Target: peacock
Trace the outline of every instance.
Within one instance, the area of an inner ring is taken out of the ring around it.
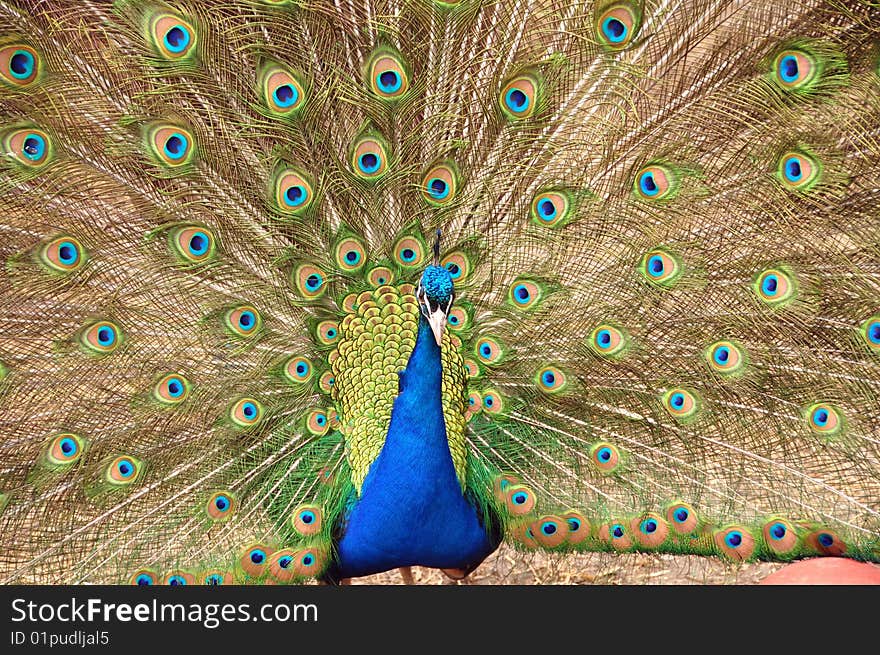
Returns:
[[[880,562],[880,10],[865,0],[420,0],[0,0],[0,580],[6,583],[225,584],[342,583],[379,572],[428,567],[462,580],[497,550],[677,554],[744,562],[830,556]]]

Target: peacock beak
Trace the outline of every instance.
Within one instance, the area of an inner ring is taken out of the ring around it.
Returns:
[[[438,308],[426,316],[438,346],[441,346],[443,333],[447,322],[447,317],[443,309],[438,307]]]

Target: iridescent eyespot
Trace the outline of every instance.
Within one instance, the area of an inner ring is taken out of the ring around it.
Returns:
[[[777,175],[784,186],[795,190],[805,191],[814,186],[818,180],[822,170],[821,163],[816,159],[802,152],[791,151],[782,155],[779,160]]]
[[[727,376],[733,375],[741,372],[746,364],[745,352],[737,345],[730,341],[719,341],[709,346],[705,353],[705,356],[710,368],[720,374]]]
[[[388,268],[383,266],[372,268],[368,276],[368,280],[370,284],[377,287],[387,285],[392,283],[394,279],[392,271]]]
[[[164,166],[175,168],[183,166],[191,162],[195,153],[194,140],[191,132],[182,127],[163,124],[157,124],[148,129],[148,149],[156,162]]]
[[[86,441],[77,435],[72,433],[62,433],[53,437],[49,443],[46,453],[46,459],[48,464],[53,467],[64,467],[69,466],[79,461],[87,445]]]
[[[149,586],[158,584],[159,578],[158,574],[154,571],[147,569],[142,569],[135,572],[130,578],[130,584],[138,586]]]
[[[861,324],[860,331],[861,335],[868,348],[875,352],[880,352],[880,316],[873,316]]]
[[[202,226],[190,226],[179,229],[171,234],[171,245],[175,253],[185,262],[199,263],[211,259],[216,251],[216,242],[212,232]]]
[[[228,585],[233,584],[233,576],[228,572],[220,570],[210,570],[208,571],[204,571],[201,575],[201,583],[205,585],[211,586]]]
[[[535,114],[539,99],[540,82],[536,76],[529,74],[516,77],[502,87],[499,100],[502,111],[508,118],[514,120],[527,118]]]
[[[235,308],[227,312],[225,319],[226,326],[235,336],[250,336],[256,333],[262,324],[262,319],[260,313],[253,307],[249,305],[244,305]]]
[[[314,191],[311,183],[304,174],[294,168],[284,168],[275,175],[274,194],[275,204],[279,211],[291,215],[296,215],[306,210],[312,205],[314,198]]]
[[[569,527],[567,522],[559,516],[551,515],[546,515],[541,517],[531,525],[532,533],[536,541],[545,548],[555,548],[566,542],[569,532]]]
[[[273,65],[265,70],[262,75],[261,90],[264,105],[274,114],[282,116],[290,116],[299,111],[305,104],[306,94],[303,84],[292,73],[278,65]]]
[[[467,358],[464,361],[464,366],[465,372],[468,377],[472,379],[477,378],[481,375],[481,370],[479,364],[475,361],[471,359]]]
[[[234,514],[236,507],[236,503],[235,496],[229,491],[224,490],[212,493],[205,506],[205,510],[209,518],[215,521],[223,521],[228,519]]]
[[[561,516],[567,522],[568,530],[567,541],[571,544],[580,544],[590,536],[591,528],[589,523],[582,513],[570,511]]]
[[[440,206],[450,203],[455,197],[458,186],[458,173],[454,163],[448,162],[435,165],[423,175],[421,183],[421,192],[424,199],[431,205]]]
[[[18,163],[29,168],[39,168],[47,164],[51,160],[52,143],[47,133],[35,128],[24,128],[11,131],[5,136],[4,141],[6,152]]]
[[[293,273],[293,278],[294,284],[298,292],[305,298],[310,300],[320,297],[326,292],[327,286],[327,273],[321,269],[310,264],[303,264],[296,267]]]
[[[764,523],[762,530],[764,538],[764,542],[767,547],[778,555],[786,555],[794,552],[798,545],[799,539],[798,535],[792,524],[784,519],[778,518],[774,518]]]
[[[296,575],[302,577],[313,577],[319,575],[324,569],[327,557],[324,552],[316,548],[306,548],[296,552],[293,557],[293,568]]]
[[[261,543],[255,543],[245,548],[240,557],[239,564],[244,572],[249,576],[255,578],[261,577],[265,575],[270,557],[274,554],[275,550]]]
[[[593,351],[600,356],[617,358],[623,355],[627,348],[629,339],[626,333],[622,330],[609,324],[601,324],[594,329],[590,335],[588,344]]]
[[[675,180],[671,171],[664,167],[657,165],[649,165],[639,171],[636,175],[634,190],[639,197],[650,200],[659,200],[670,197],[673,193],[675,189]]]
[[[115,486],[121,486],[128,485],[137,480],[141,473],[142,463],[138,460],[129,456],[119,456],[112,460],[105,471],[105,480]]]
[[[769,269],[760,273],[755,280],[753,284],[753,289],[759,299],[769,305],[779,306],[794,298],[796,291],[795,279],[784,271],[777,269]]]
[[[332,371],[326,371],[320,375],[318,384],[319,388],[325,393],[330,394],[332,390],[335,385],[335,377]]]
[[[688,504],[681,502],[671,503],[667,508],[665,513],[668,523],[678,534],[690,534],[698,527],[698,516],[694,509]]]
[[[290,381],[296,383],[303,383],[308,381],[311,377],[313,372],[313,368],[309,360],[301,356],[291,356],[284,365],[284,375]]]
[[[30,84],[38,78],[41,66],[41,59],[37,52],[32,47],[22,44],[14,44],[0,48],[0,79],[9,84],[20,87]]]
[[[799,90],[811,84],[818,72],[815,59],[805,51],[794,49],[782,51],[775,59],[773,65],[774,79],[785,90]]]
[[[465,329],[469,323],[469,316],[463,307],[453,307],[447,315],[447,324],[452,331],[459,332]]]
[[[54,239],[45,244],[40,251],[40,259],[50,270],[62,273],[73,271],[82,266],[86,259],[85,250],[78,240],[69,236],[62,236]]]
[[[294,510],[291,518],[291,522],[294,528],[300,535],[309,536],[320,533],[322,528],[322,515],[321,508],[316,505],[301,505]]]
[[[754,538],[749,531],[742,527],[738,526],[732,526],[721,530],[717,530],[714,534],[714,538],[715,544],[720,553],[735,561],[741,561],[748,560],[752,556],[755,546],[755,542]]]
[[[666,287],[672,285],[681,273],[681,267],[677,259],[669,253],[663,250],[657,249],[646,253],[641,260],[640,269],[645,278],[651,283]]]
[[[569,194],[561,190],[552,190],[539,193],[533,198],[530,207],[530,211],[533,222],[546,227],[558,227],[564,224],[570,216],[572,202]]]
[[[816,553],[827,556],[840,556],[845,554],[847,550],[847,545],[835,532],[826,528],[819,528],[808,534],[805,541]]]
[[[362,269],[366,262],[367,256],[366,248],[362,241],[353,237],[347,237],[342,240],[336,245],[335,252],[335,260],[340,269],[347,273],[357,272]]]
[[[508,486],[504,494],[505,503],[508,513],[518,516],[530,513],[536,503],[536,499],[533,491],[528,486],[517,484]]]
[[[479,413],[482,409],[482,396],[479,392],[475,391],[470,391],[467,398],[468,411],[475,413]]]
[[[178,570],[174,570],[165,575],[165,584],[171,586],[182,586],[194,584],[194,576],[189,572]]]
[[[483,392],[482,397],[482,410],[488,414],[493,415],[499,415],[505,413],[505,405],[503,396],[497,391],[492,389],[488,389]]]
[[[468,278],[472,270],[472,264],[469,256],[462,252],[453,252],[441,259],[441,266],[447,269],[454,283],[459,284]]]
[[[614,472],[618,467],[620,463],[620,454],[618,449],[614,445],[607,442],[600,442],[590,447],[590,457],[592,461],[601,472],[606,473]]]
[[[423,264],[425,255],[425,248],[423,244],[420,240],[413,237],[402,237],[395,243],[393,252],[395,262],[405,268],[419,267]]]
[[[648,513],[633,519],[630,523],[631,533],[640,546],[647,549],[657,548],[664,544],[669,534],[669,527],[667,523],[660,515],[652,513]]]
[[[264,413],[264,409],[261,403],[255,399],[251,398],[243,398],[233,403],[229,410],[229,417],[233,423],[240,427],[247,427],[255,425],[263,418]]]
[[[366,180],[373,180],[379,178],[387,171],[388,161],[387,148],[383,140],[376,137],[365,137],[355,143],[350,159],[353,171],[360,178]]]
[[[312,410],[306,417],[306,427],[308,431],[317,436],[321,436],[327,433],[330,427],[330,420],[326,411],[324,410]]]
[[[637,8],[627,3],[618,3],[597,11],[596,16],[595,28],[599,41],[607,47],[614,49],[623,48],[631,42],[638,30],[640,18]]]
[[[541,301],[543,294],[543,289],[536,283],[529,280],[522,279],[516,281],[510,286],[508,294],[508,299],[511,305],[518,309],[535,309]]]
[[[86,349],[96,353],[103,354],[111,353],[118,348],[121,342],[121,332],[117,325],[109,321],[98,321],[83,331],[80,342]]]
[[[548,366],[539,370],[535,378],[537,386],[541,391],[548,393],[558,393],[564,390],[567,384],[567,379],[565,373],[557,367],[552,366]]]
[[[382,98],[389,100],[399,98],[407,92],[409,85],[409,76],[402,58],[396,53],[383,49],[374,54],[367,66],[369,86],[374,93]]]
[[[164,375],[154,387],[153,394],[155,399],[165,404],[172,405],[178,404],[184,401],[189,396],[190,390],[190,383],[186,378],[179,374],[175,374]]]
[[[676,419],[680,421],[684,421],[694,417],[699,410],[699,399],[691,392],[682,388],[672,388],[662,395],[662,403],[665,409]]]
[[[321,345],[332,345],[339,339],[339,326],[336,321],[328,320],[318,323],[316,330],[316,335],[317,339]]]
[[[174,60],[181,60],[195,53],[196,34],[191,24],[179,17],[168,14],[162,14],[154,18],[151,25],[152,41],[157,52],[164,58]]]
[[[830,436],[835,434],[841,431],[843,427],[843,416],[836,407],[826,403],[817,403],[806,408],[805,412],[809,428],[814,432]]]
[[[478,340],[476,342],[474,351],[480,362],[490,365],[495,365],[500,363],[504,353],[503,349],[499,341],[493,338],[486,337]]]
[[[629,549],[632,545],[632,541],[630,533],[624,523],[620,522],[613,522],[599,527],[599,536],[601,540],[606,542],[616,549],[621,550]]]

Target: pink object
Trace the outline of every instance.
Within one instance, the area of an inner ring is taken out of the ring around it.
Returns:
[[[766,585],[880,585],[880,566],[868,563],[859,562],[846,558],[828,557],[804,560],[788,565],[764,578],[760,583]]]

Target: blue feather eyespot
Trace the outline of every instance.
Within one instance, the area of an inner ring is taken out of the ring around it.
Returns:
[[[603,473],[613,473],[618,469],[621,463],[620,453],[617,447],[607,442],[602,441],[595,444],[589,450],[590,458],[599,471]]]
[[[600,43],[611,49],[621,49],[630,43],[639,29],[640,15],[637,7],[629,3],[618,2],[608,7],[608,2],[596,12],[595,28]]]
[[[319,575],[324,569],[327,559],[326,555],[323,551],[316,548],[306,548],[295,552],[293,558],[293,564],[292,568],[295,575],[301,577],[313,577]]]
[[[860,333],[862,338],[869,349],[876,353],[880,352],[880,316],[874,316],[863,322],[860,329]]]
[[[601,540],[609,544],[616,549],[621,550],[629,549],[632,545],[632,541],[630,533],[626,526],[620,522],[614,522],[602,525],[599,529],[599,536]]]
[[[153,397],[160,402],[169,405],[175,405],[180,403],[187,399],[191,389],[190,382],[183,376],[177,373],[165,374],[154,386],[153,391]]]
[[[226,520],[232,516],[236,509],[236,503],[235,496],[229,491],[224,490],[218,491],[211,494],[205,506],[205,510],[209,518],[215,521],[222,521]]]
[[[255,425],[260,422],[264,414],[264,409],[261,403],[255,399],[251,398],[242,398],[231,405],[228,415],[231,421],[236,425],[240,427],[249,427]]]
[[[368,280],[373,286],[378,287],[391,284],[394,280],[394,273],[387,267],[381,265],[370,270],[368,276]]]
[[[833,436],[841,432],[844,426],[843,416],[837,408],[827,403],[817,403],[807,407],[804,411],[809,428],[814,432],[828,436]]]
[[[561,190],[549,190],[539,193],[534,197],[530,206],[530,212],[533,222],[544,227],[559,227],[565,224],[570,217],[572,205],[571,193]]]
[[[845,554],[847,550],[847,544],[832,530],[822,527],[809,532],[805,540],[806,544],[815,552],[821,555],[830,556],[841,556]]]
[[[266,574],[270,556],[274,554],[275,550],[261,543],[254,543],[244,549],[239,559],[239,564],[242,570],[249,576],[255,578],[261,577]]]
[[[705,353],[706,361],[712,370],[724,376],[731,376],[736,375],[742,372],[746,363],[745,351],[732,341],[718,341],[708,347]]]
[[[159,55],[166,59],[173,60],[181,60],[190,56],[195,52],[196,34],[191,24],[179,17],[168,14],[159,14],[151,22],[151,33],[153,46]]]
[[[334,253],[336,265],[345,273],[352,273],[361,270],[366,263],[367,259],[367,252],[366,247],[362,240],[353,236],[347,236],[339,241],[334,249]]]
[[[622,330],[610,324],[600,324],[591,333],[588,343],[591,350],[596,354],[603,357],[618,358],[624,355],[629,345],[629,340],[627,334]]]
[[[589,537],[591,532],[591,527],[584,515],[579,512],[573,511],[569,511],[560,516],[566,523],[568,528],[567,543],[574,545],[581,543]]]
[[[566,542],[569,534],[569,527],[568,522],[559,516],[551,515],[544,515],[531,524],[530,528],[535,541],[543,547],[552,549],[560,546]]]
[[[404,62],[400,55],[388,49],[383,48],[374,53],[367,66],[369,85],[371,90],[378,96],[386,100],[396,100],[405,94],[409,87],[409,75]]]
[[[641,546],[648,549],[657,548],[665,542],[669,534],[669,524],[658,514],[652,513],[648,513],[642,516],[633,519],[630,523],[631,533],[639,544]]]
[[[504,398],[499,392],[493,389],[483,390],[482,397],[482,410],[489,415],[501,415],[505,413],[506,409]]]
[[[228,311],[224,320],[227,329],[235,336],[244,337],[248,337],[257,333],[262,325],[262,318],[260,314],[253,306],[247,305],[242,305]]]
[[[480,362],[492,366],[499,364],[502,360],[505,353],[503,348],[498,340],[490,337],[485,337],[476,341],[475,348],[475,353]]]
[[[211,231],[204,227],[198,226],[187,226],[172,232],[170,236],[170,242],[173,252],[179,257],[182,262],[191,263],[200,263],[212,259],[216,252],[216,241]]]
[[[764,523],[762,530],[765,545],[771,550],[778,555],[794,554],[799,542],[799,539],[796,531],[792,524],[786,520],[781,518],[774,518]]]
[[[10,131],[5,135],[4,142],[7,153],[19,164],[25,167],[34,169],[43,167],[51,160],[52,148],[52,143],[47,133],[35,128],[24,128]]]
[[[286,167],[278,170],[274,176],[274,199],[275,207],[282,213],[286,215],[295,216],[304,212],[312,206],[315,198],[312,183],[304,173],[297,169]]]
[[[78,269],[84,264],[86,257],[85,250],[78,240],[69,236],[62,236],[51,240],[41,247],[40,254],[40,260],[51,272],[66,273]]]
[[[783,154],[780,158],[778,164],[777,176],[785,188],[800,191],[806,191],[812,188],[819,180],[822,169],[821,162],[813,156],[801,151],[790,151]]]
[[[80,342],[87,352],[91,352],[95,354],[103,355],[111,353],[117,349],[122,343],[121,331],[117,325],[109,321],[99,321],[84,329],[80,338]]]
[[[449,312],[447,316],[447,324],[449,325],[450,329],[456,332],[460,332],[468,327],[469,323],[469,316],[466,310],[462,307],[453,307]]]
[[[648,200],[658,200],[667,199],[673,196],[677,186],[675,177],[671,170],[666,167],[655,164],[641,169],[636,175],[635,186],[635,190],[638,197]]]
[[[366,181],[378,179],[387,171],[388,163],[387,146],[383,139],[376,137],[364,137],[357,141],[352,149],[351,160],[352,169],[356,176]]]
[[[261,73],[261,88],[263,103],[271,113],[279,117],[288,117],[296,114],[305,105],[306,93],[303,83],[290,71],[277,64],[272,64]]]
[[[796,285],[794,277],[780,269],[773,268],[761,272],[756,278],[753,284],[753,289],[759,299],[768,305],[779,306],[786,304],[796,296]]]
[[[310,264],[301,264],[294,269],[292,277],[295,287],[301,296],[309,300],[315,299],[321,296],[326,292],[328,275],[325,271],[318,267]]]
[[[294,564],[296,553],[293,549],[286,548],[277,551],[271,554],[268,559],[268,569],[273,578],[280,582],[286,583],[292,581],[296,576],[294,569]]]
[[[677,420],[684,422],[694,418],[699,410],[699,400],[696,395],[687,389],[679,388],[672,388],[662,395],[662,403],[665,409]]]
[[[642,258],[640,265],[640,270],[642,274],[650,283],[664,287],[669,287],[680,277],[682,268],[678,259],[668,252],[661,249],[656,249],[647,252]]]
[[[35,81],[39,75],[42,62],[37,52],[32,47],[22,44],[13,44],[0,48],[0,79],[10,85],[17,87],[24,87]]]
[[[320,533],[323,525],[321,508],[316,505],[301,505],[294,510],[291,518],[291,522],[295,530],[302,536],[311,536]]]
[[[525,279],[518,279],[509,287],[508,296],[508,301],[510,305],[517,309],[529,310],[534,309],[538,306],[544,294],[544,290],[541,285],[533,281]]]
[[[714,532],[714,538],[715,544],[719,552],[734,561],[742,561],[750,559],[754,553],[755,545],[755,540],[751,533],[743,527],[737,526],[731,526]]]
[[[414,268],[423,266],[425,256],[425,247],[423,243],[420,239],[410,236],[406,236],[398,239],[394,246],[393,251],[394,261],[403,268]]]
[[[210,570],[202,573],[201,576],[202,584],[210,586],[215,586],[232,584],[233,580],[231,575],[227,572],[220,570]]]
[[[142,468],[142,463],[138,460],[129,456],[119,456],[112,460],[107,467],[105,471],[104,477],[106,481],[115,486],[126,486],[131,484],[139,478]]]
[[[339,326],[338,322],[330,320],[322,321],[317,324],[315,335],[319,344],[323,346],[329,346],[335,344],[339,338]]]
[[[74,464],[80,460],[87,446],[87,441],[75,434],[71,433],[61,433],[53,437],[50,441],[46,450],[45,455],[46,464],[51,468],[56,469],[60,469],[68,467]]]
[[[689,504],[681,502],[676,502],[666,506],[665,515],[667,522],[673,529],[676,533],[684,535],[693,533],[696,529],[698,525],[698,517],[696,512]]]
[[[330,419],[327,412],[322,409],[317,410],[313,410],[306,415],[305,424],[308,431],[317,436],[325,435],[330,429]]]
[[[138,586],[149,586],[158,584],[159,578],[158,574],[154,571],[147,569],[142,569],[135,572],[129,579],[130,584]]]
[[[778,54],[774,61],[773,71],[775,80],[780,87],[790,91],[802,89],[811,85],[818,73],[817,63],[812,54],[800,49],[788,49]]]
[[[195,154],[194,139],[190,131],[180,126],[161,123],[156,123],[148,127],[147,134],[148,151],[156,163],[169,168],[180,168],[191,162]]]
[[[284,374],[288,381],[295,383],[303,383],[308,381],[312,377],[313,367],[310,361],[304,357],[295,355],[289,358],[284,366]]]
[[[499,98],[502,111],[507,118],[513,120],[525,119],[533,116],[538,106],[541,82],[535,74],[523,74],[509,81],[503,85]]]
[[[458,170],[453,162],[449,161],[432,166],[422,177],[421,186],[422,196],[430,205],[439,206],[447,205],[455,198],[458,185]]]
[[[466,280],[469,276],[472,270],[473,265],[469,256],[464,253],[460,252],[453,252],[441,259],[441,266],[445,268],[449,273],[454,283],[458,284]]]
[[[539,389],[544,392],[554,394],[564,391],[567,387],[567,376],[562,370],[554,366],[548,366],[540,369],[537,374],[535,380]]]
[[[504,499],[506,508],[509,514],[516,516],[521,516],[527,514],[532,511],[536,503],[536,498],[534,493],[529,487],[519,484],[510,484],[504,493]]]

